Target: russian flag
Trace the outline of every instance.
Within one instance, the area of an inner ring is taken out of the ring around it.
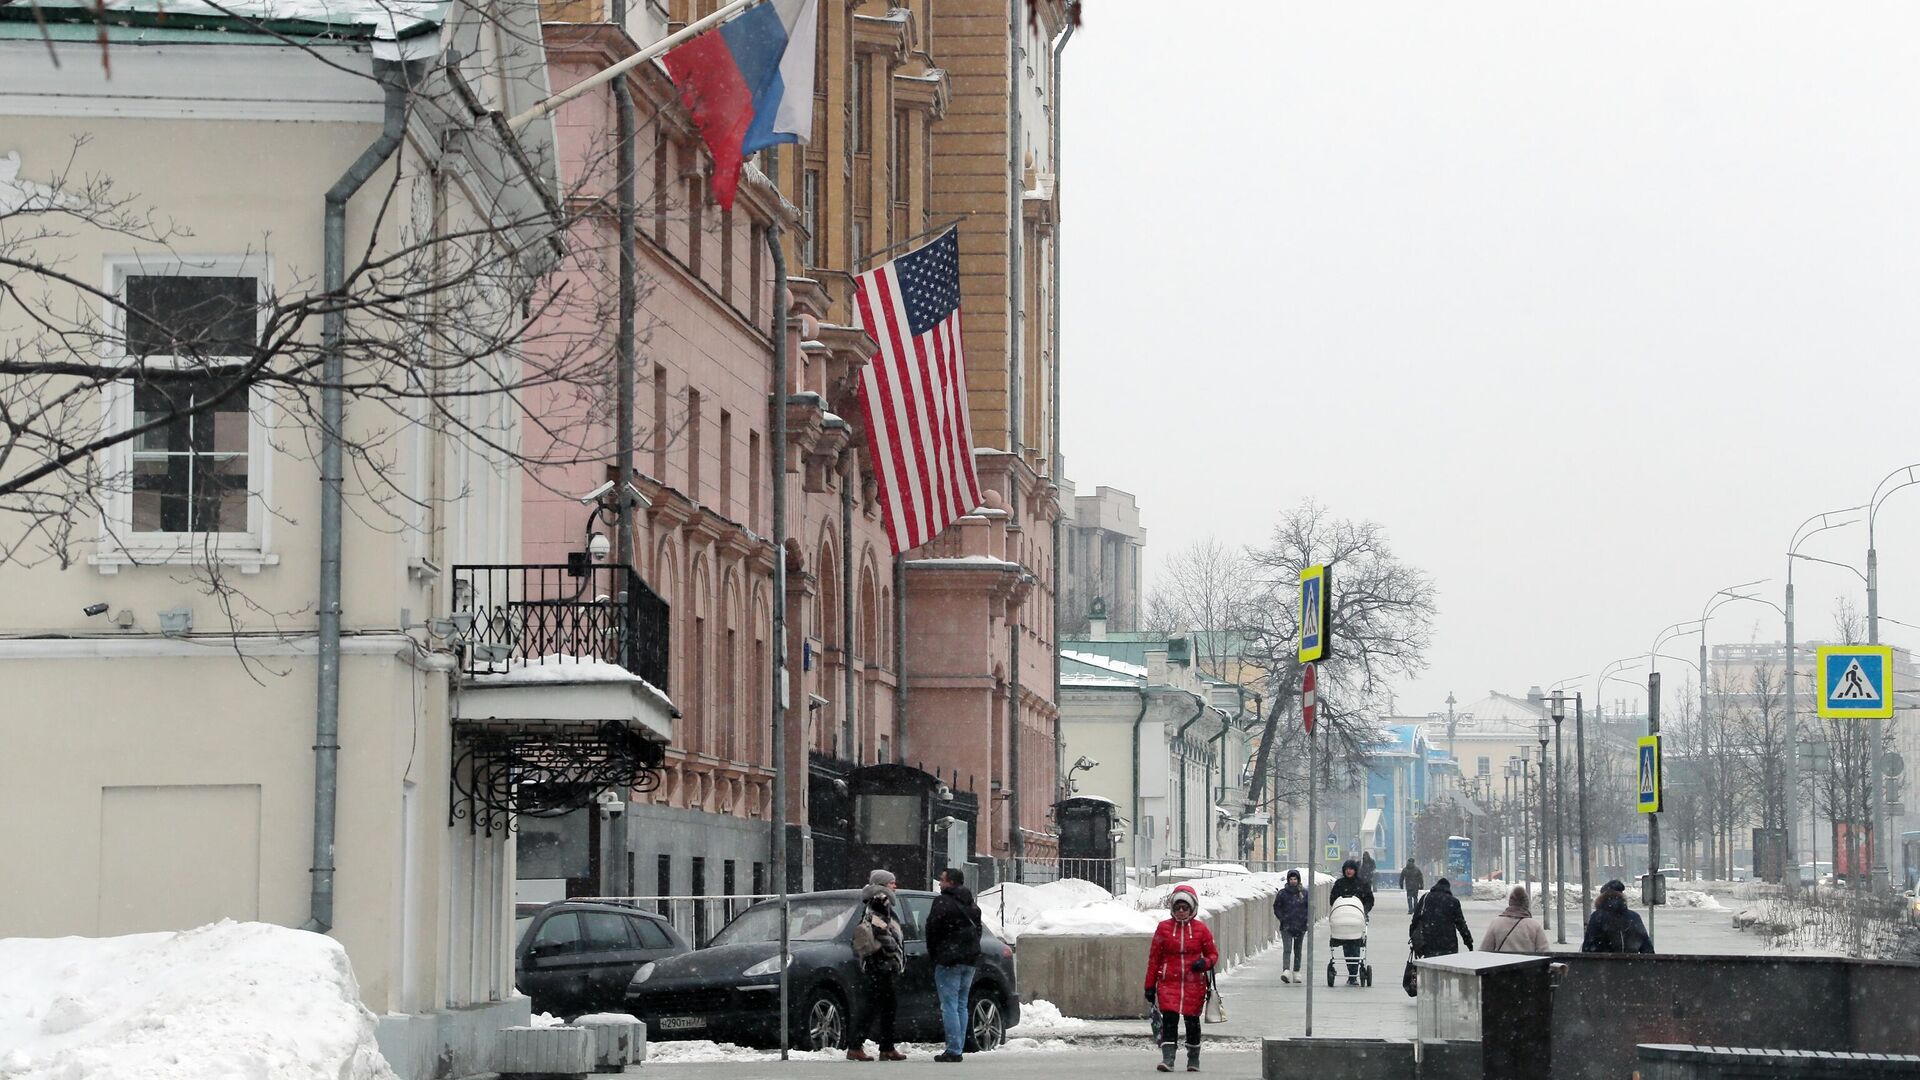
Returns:
[[[667,52],[662,61],[715,160],[711,192],[723,208],[732,207],[743,160],[762,149],[782,143],[806,142],[811,135],[818,0],[769,0]]]

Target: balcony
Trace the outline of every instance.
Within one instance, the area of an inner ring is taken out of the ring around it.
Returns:
[[[669,608],[629,566],[578,564],[455,566],[452,619],[460,676],[453,706],[455,750],[451,818],[487,832],[511,828],[516,814],[587,807],[604,791],[619,797],[655,786],[678,712],[668,697]]]

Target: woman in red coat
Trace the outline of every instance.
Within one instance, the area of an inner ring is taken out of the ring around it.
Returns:
[[[1162,1059],[1157,1071],[1172,1072],[1181,1017],[1185,1018],[1188,1072],[1199,1072],[1200,1017],[1208,989],[1207,973],[1217,965],[1218,953],[1211,931],[1196,918],[1199,906],[1195,890],[1183,883],[1171,893],[1171,918],[1161,922],[1152,939],[1146,979],[1145,998],[1159,1009]]]

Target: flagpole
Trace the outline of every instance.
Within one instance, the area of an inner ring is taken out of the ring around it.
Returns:
[[[507,124],[516,131],[533,120],[552,112],[562,105],[648,61],[652,60],[731,17],[766,0],[732,0],[713,13],[654,43],[546,99],[510,119]]]

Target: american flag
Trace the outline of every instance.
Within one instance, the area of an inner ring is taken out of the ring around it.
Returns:
[[[895,553],[925,544],[956,519],[983,504],[974,464],[962,345],[957,228],[934,241],[855,278],[855,294],[862,326],[880,345],[862,376],[862,400],[869,449],[875,467],[886,528]]]

